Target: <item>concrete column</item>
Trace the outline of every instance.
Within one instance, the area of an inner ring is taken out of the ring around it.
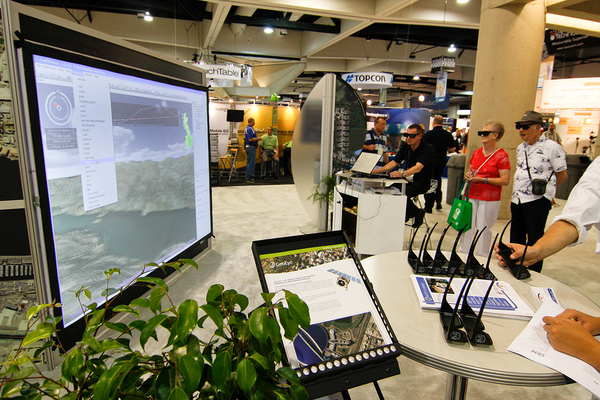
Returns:
[[[471,121],[468,146],[468,161],[475,149],[482,147],[477,133],[487,119],[497,119],[505,125],[506,131],[499,144],[510,156],[511,168],[511,183],[502,189],[502,202],[499,219],[510,219],[510,203],[512,188],[512,179],[516,164],[516,147],[522,142],[514,125],[526,110],[534,109],[536,90],[544,39],[545,17],[545,9],[544,0],[533,0],[526,3],[515,3],[505,4],[507,0],[482,0],[482,6],[475,73],[474,79]]]

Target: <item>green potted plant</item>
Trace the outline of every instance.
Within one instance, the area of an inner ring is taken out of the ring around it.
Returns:
[[[67,354],[59,343],[49,340],[39,347],[40,340],[48,339],[56,332],[59,319],[52,316],[50,310],[58,304],[42,304],[31,308],[27,313],[28,333],[14,356],[3,363],[0,370],[0,397],[20,399],[160,399],[168,400],[191,399],[305,399],[307,395],[294,369],[280,365],[284,358],[280,326],[284,328],[284,338],[291,339],[297,334],[299,325],[306,329],[310,323],[308,306],[294,294],[286,291],[279,296],[273,293],[262,294],[265,304],[248,315],[244,312],[249,304],[248,297],[217,284],[211,286],[206,295],[206,304],[200,305],[194,300],[188,299],[175,306],[171,300],[167,284],[159,278],[139,276],[132,284],[145,284],[151,289],[149,298],[137,298],[127,305],[110,306],[114,299],[108,300],[110,276],[120,271],[113,269],[106,272],[106,308],[98,309],[95,303],[83,306],[87,311],[85,331],[81,340]],[[40,354],[49,347],[58,347],[62,360],[59,377],[41,370],[39,364]],[[157,333],[164,329],[168,334],[168,339],[160,354],[148,354],[143,350],[150,339],[157,340]],[[130,314],[135,318],[129,323],[107,321],[107,308],[118,314]],[[194,261],[186,259],[164,265],[159,268],[172,267],[180,271],[187,265],[199,268]],[[107,339],[98,339],[99,329],[108,329],[114,336]],[[81,295],[91,298],[89,291],[83,287],[76,294],[81,303]],[[207,340],[197,336],[198,329],[208,331]],[[140,316],[143,309],[149,310],[150,317],[146,320]],[[204,327],[211,322],[213,328]],[[279,320],[274,316],[277,309]]]

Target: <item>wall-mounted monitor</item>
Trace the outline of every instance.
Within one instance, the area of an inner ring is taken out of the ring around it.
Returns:
[[[28,43],[21,48],[30,124],[29,140],[35,166],[34,189],[39,195],[39,221],[43,258],[47,270],[51,296],[63,306],[56,312],[62,316],[61,342],[69,346],[80,338],[78,331],[83,328],[83,313],[73,293],[81,287],[89,287],[94,302],[103,303],[102,291],[106,286],[103,271],[118,267],[122,272],[112,278],[110,286],[116,288],[124,286],[140,273],[146,262],[165,262],[184,257],[191,258],[205,248],[212,233],[212,219],[209,156],[208,89],[196,84],[45,46]],[[126,293],[124,300],[139,296],[143,291]]]
[[[244,120],[244,110],[238,110],[228,109],[227,112],[227,117],[226,115],[227,122],[243,122]]]

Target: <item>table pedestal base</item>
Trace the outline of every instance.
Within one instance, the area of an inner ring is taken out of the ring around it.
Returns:
[[[466,397],[468,378],[463,377],[451,374],[448,374],[447,381],[446,391],[446,395],[445,400],[464,400]]]

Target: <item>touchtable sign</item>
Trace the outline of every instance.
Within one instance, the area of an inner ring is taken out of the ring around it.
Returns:
[[[342,79],[355,88],[363,88],[367,89],[386,88],[392,86],[393,78],[393,74],[388,73],[368,72],[356,72],[354,73],[348,73],[342,75]]]
[[[240,80],[242,75],[241,68],[234,66],[211,64],[197,64],[197,66],[205,70],[207,79],[221,79],[236,80]]]

